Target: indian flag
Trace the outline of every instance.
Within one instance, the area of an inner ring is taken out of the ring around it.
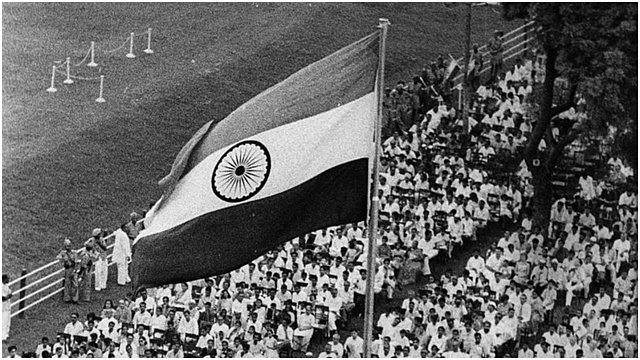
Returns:
[[[376,83],[379,53],[379,33],[376,32],[299,71],[253,98],[219,122],[212,121],[204,125],[182,149],[174,162],[170,174],[161,181],[165,193],[145,218],[145,229],[135,241],[132,272],[135,286],[156,286],[193,280],[228,272],[249,262],[282,243],[320,228],[365,220],[367,215],[370,158],[373,148],[374,124],[377,113]]]

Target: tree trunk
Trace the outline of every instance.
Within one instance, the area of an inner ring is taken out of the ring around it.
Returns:
[[[552,173],[544,163],[537,167],[533,167],[531,170],[532,174],[532,184],[534,187],[534,192],[532,202],[532,218],[533,226],[540,226],[542,232],[545,236],[548,236],[548,232],[550,217],[550,213],[553,202]]]

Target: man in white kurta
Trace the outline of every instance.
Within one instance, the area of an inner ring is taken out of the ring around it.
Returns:
[[[185,340],[187,334],[192,335],[199,335],[199,328],[197,320],[191,316],[191,312],[188,310],[184,310],[184,316],[180,320],[178,327],[178,332],[180,336],[183,341]]]
[[[337,331],[337,326],[336,322],[340,316],[340,311],[342,307],[343,303],[342,298],[338,296],[338,290],[332,287],[331,292],[331,296],[325,300],[325,305],[329,307],[328,327],[330,331],[334,332]]]
[[[131,258],[131,249],[130,240],[127,234],[124,230],[126,228],[126,224],[115,232],[115,241],[113,250],[112,259],[117,265],[117,281],[118,285],[125,285],[131,281],[128,269],[128,264]]]
[[[307,305],[303,313],[300,314],[297,319],[298,325],[294,332],[294,341],[292,345],[293,349],[302,351],[306,352],[312,336],[314,331],[313,325],[315,322],[315,318],[312,314],[311,306]]]

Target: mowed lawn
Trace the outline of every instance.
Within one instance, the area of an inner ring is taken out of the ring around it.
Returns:
[[[70,237],[78,248],[94,227],[113,229],[126,219],[131,210],[144,208],[162,195],[156,183],[168,172],[176,153],[198,128],[209,120],[221,119],[248,99],[303,67],[374,31],[380,17],[390,18],[386,73],[388,86],[401,79],[408,81],[427,63],[439,55],[463,56],[466,6],[447,8],[440,3],[381,4],[265,3],[222,4],[198,3],[183,4],[171,3],[136,4],[124,3],[3,3],[2,68],[3,72],[2,135],[2,272],[16,278],[22,268],[33,269],[52,260],[59,251],[64,237]],[[68,309],[54,299],[41,308],[27,312],[27,319],[16,323],[13,339],[24,349],[33,347],[40,334],[54,335],[65,323]],[[63,85],[61,75],[57,76],[58,93],[47,93],[53,63],[69,56],[73,65],[81,61],[89,47],[90,41],[96,41],[98,68],[72,67],[73,73],[86,77],[105,76],[104,104],[94,102],[98,94],[98,82],[77,81],[72,85]],[[477,7],[473,9],[472,42],[486,43],[496,27],[507,31],[521,24],[501,22],[499,14],[486,7]],[[126,59],[128,45],[116,52],[103,53],[122,45],[131,32],[141,33],[153,27],[153,55],[145,55],[146,36],[135,37],[135,59]],[[97,297],[97,303],[107,296],[117,298],[125,290]],[[92,309],[102,307],[94,302]]]

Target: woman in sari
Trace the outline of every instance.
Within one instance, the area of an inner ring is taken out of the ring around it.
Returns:
[[[418,241],[414,240],[411,245],[411,248],[406,252],[405,259],[400,271],[399,280],[401,285],[403,286],[412,284],[416,282],[416,278],[419,272],[421,271],[423,263],[424,255],[421,249],[418,248]]]
[[[112,300],[108,299],[104,302],[100,317],[102,318],[109,317],[111,313],[116,313],[116,309],[113,304]]]
[[[231,341],[235,341],[235,339],[245,340],[244,339],[245,330],[242,328],[242,324],[240,320],[236,320],[234,324],[229,331],[228,336],[228,337]]]
[[[226,310],[227,313],[231,311],[232,301],[231,297],[228,291],[227,290],[223,290],[221,294],[220,299],[218,306],[218,308],[221,310],[219,311]]]

